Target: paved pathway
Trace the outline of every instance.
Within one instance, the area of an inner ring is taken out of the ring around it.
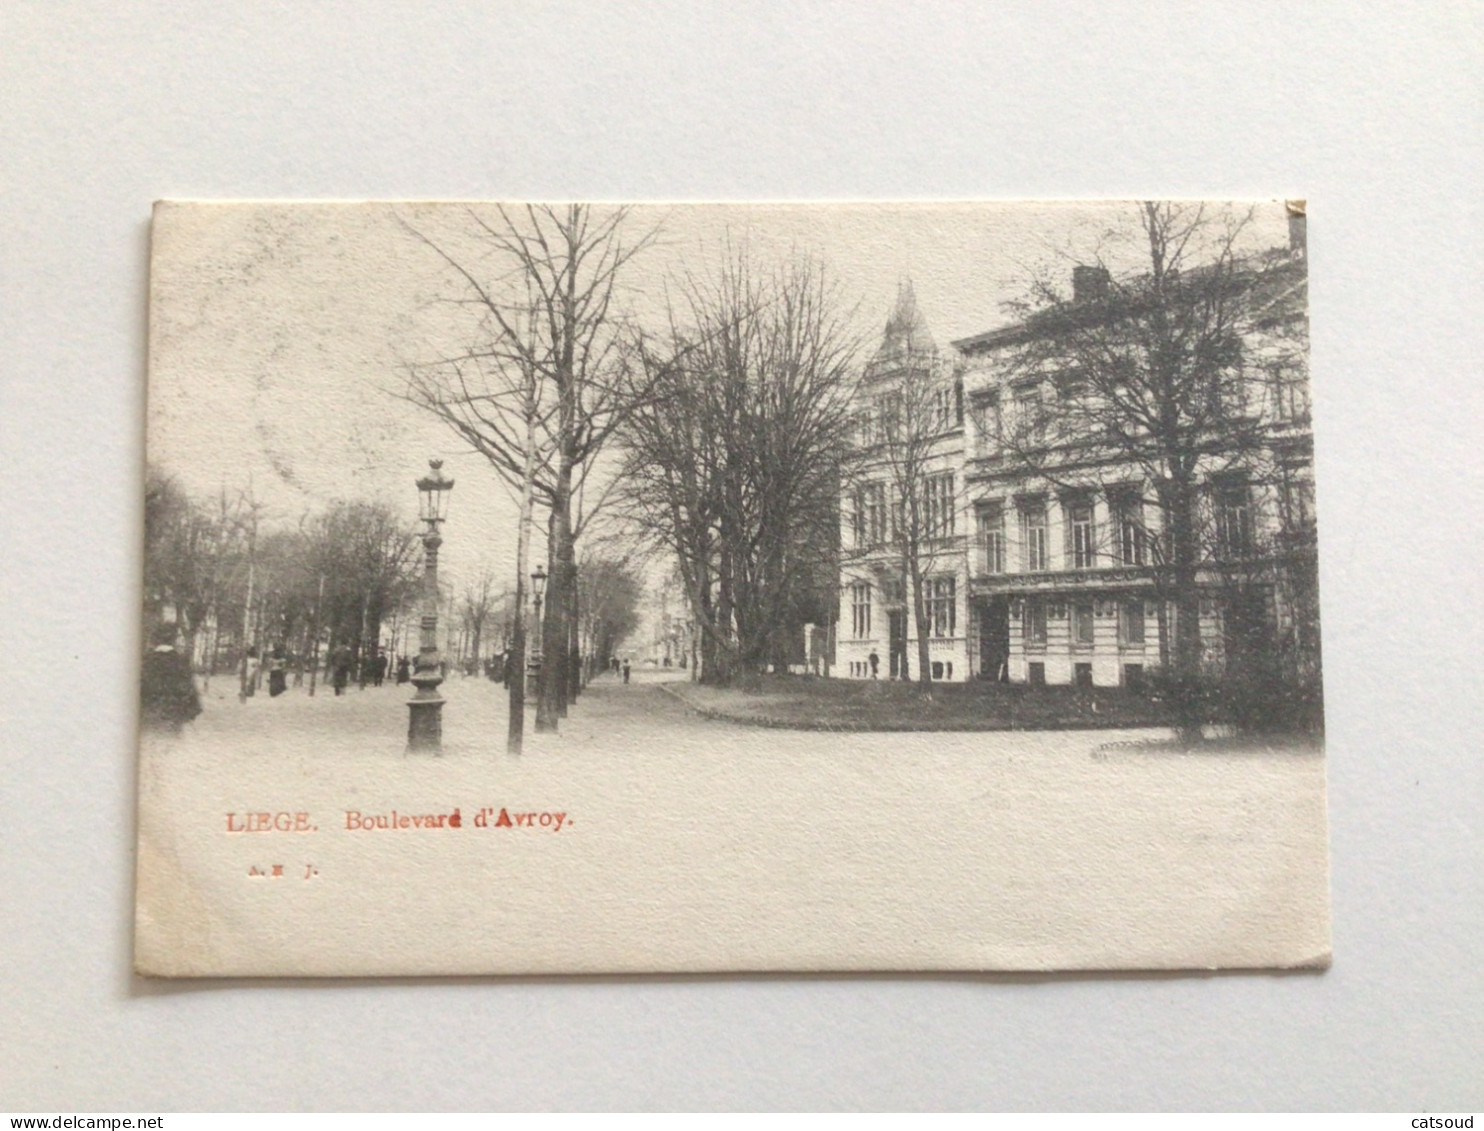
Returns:
[[[150,812],[143,851],[171,881],[160,898],[168,902],[209,890],[233,912],[223,919],[204,901],[179,946],[225,948],[241,971],[386,972],[409,969],[399,939],[437,937],[424,968],[430,971],[895,967],[1157,966],[1182,961],[1253,965],[1320,956],[1327,946],[1322,757],[1260,748],[1211,756],[1100,748],[1136,732],[1025,732],[838,735],[756,728],[697,717],[658,686],[667,673],[638,672],[630,685],[605,677],[590,685],[556,734],[528,734],[522,758],[506,756],[504,690],[482,678],[448,681],[444,758],[405,755],[406,687],[331,695],[215,699],[179,742],[147,742],[139,781]],[[278,900],[259,930],[239,877],[269,842],[222,835],[225,812],[308,811],[320,831],[289,859],[312,862],[326,879],[312,900]],[[457,805],[470,821],[470,831],[415,852],[395,838],[350,831],[346,813],[447,812]],[[495,840],[475,834],[472,814],[502,809],[564,814],[562,832]],[[326,921],[363,941],[356,966],[324,948]]]

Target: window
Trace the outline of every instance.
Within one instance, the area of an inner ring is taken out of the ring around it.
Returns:
[[[1239,366],[1234,372],[1224,373],[1216,378],[1215,391],[1218,414],[1229,418],[1243,416],[1247,410],[1247,378]]]
[[[861,504],[862,510],[861,531],[864,541],[860,545],[877,546],[886,541],[886,515],[885,484],[866,484],[861,493]]]
[[[1003,426],[1000,397],[998,391],[975,395],[973,402],[974,423],[978,446],[977,451],[980,456],[987,456],[998,453],[1002,445],[1003,437],[1002,430]]]
[[[1068,508],[1069,538],[1068,556],[1074,569],[1089,569],[1095,567],[1095,550],[1093,516],[1093,509],[1090,501],[1073,501]]]
[[[955,514],[954,477],[952,473],[929,477],[925,483],[924,502],[924,532],[928,538],[943,538],[955,534]]]
[[[1282,423],[1299,422],[1309,419],[1310,409],[1307,386],[1301,372],[1282,366],[1276,366],[1270,372],[1270,386],[1275,418]]]
[[[1144,602],[1140,600],[1131,600],[1124,603],[1121,610],[1120,624],[1122,641],[1125,645],[1138,647],[1145,643],[1146,624]]]
[[[1049,568],[1046,507],[1044,500],[1029,500],[1022,506],[1020,514],[1023,554],[1023,567],[1026,572],[1044,571]]]
[[[1027,598],[1024,603],[1022,611],[1022,637],[1026,647],[1044,647],[1047,639],[1047,617],[1046,606],[1043,600],[1038,598]]]
[[[1091,646],[1094,642],[1094,609],[1091,603],[1080,603],[1073,606],[1072,613],[1073,640],[1076,645],[1083,646]]]
[[[1215,506],[1216,532],[1218,552],[1224,557],[1238,557],[1250,554],[1253,549],[1253,520],[1249,490],[1246,483],[1219,483],[1215,488]]]
[[[937,638],[953,637],[956,629],[956,579],[952,576],[928,579],[926,587],[927,595],[927,613],[933,636]]]
[[[1127,566],[1144,565],[1146,560],[1146,538],[1143,521],[1143,504],[1139,495],[1132,493],[1113,497],[1112,504],[1116,543],[1115,550],[1119,564]]]
[[[1045,418],[1042,407],[1042,394],[1038,387],[1031,385],[1017,387],[1016,400],[1019,432],[1027,443],[1038,444],[1044,442],[1045,434]]]
[[[1285,529],[1289,534],[1308,530],[1314,519],[1313,486],[1301,468],[1285,465],[1282,469],[1282,478],[1280,482],[1280,500],[1283,511],[1282,517]]]
[[[1055,378],[1058,398],[1065,402],[1073,402],[1084,399],[1089,395],[1090,385],[1084,370],[1075,368],[1062,370]]]
[[[933,390],[932,420],[937,431],[947,431],[963,424],[963,390],[961,381],[949,385],[939,386]]]
[[[901,397],[899,393],[889,393],[875,397],[876,441],[880,443],[890,442],[898,436],[900,431],[901,405]]]
[[[990,574],[1001,574],[1005,572],[1005,540],[1003,506],[996,506],[980,511],[977,516],[978,530],[983,556],[983,572]]]
[[[858,639],[866,638],[871,635],[871,587],[869,583],[856,583],[851,586],[852,629],[853,636]]]

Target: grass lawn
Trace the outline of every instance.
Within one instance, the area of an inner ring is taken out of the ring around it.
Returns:
[[[664,686],[702,714],[755,725],[794,729],[840,731],[960,731],[1026,729],[1115,728],[1170,725],[1169,714],[1159,702],[1115,688],[1038,687],[982,682],[934,684],[928,696],[916,684],[785,675],[760,677],[745,687],[719,688],[690,683],[671,683]]]

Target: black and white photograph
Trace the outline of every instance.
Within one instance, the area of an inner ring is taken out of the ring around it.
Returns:
[[[1321,657],[1304,201],[1158,201],[876,204],[160,203],[153,223],[146,459],[137,964],[151,974],[379,974],[770,969],[1090,969],[1324,965],[1329,960]]]

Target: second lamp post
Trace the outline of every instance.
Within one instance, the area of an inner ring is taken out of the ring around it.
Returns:
[[[437,691],[443,679],[437,644],[438,599],[437,559],[442,540],[439,529],[446,516],[447,496],[455,484],[441,472],[443,460],[429,460],[430,473],[417,481],[420,498],[420,517],[427,527],[422,536],[425,553],[425,571],[419,649],[411,680],[417,690],[409,704],[408,752],[441,753],[441,711],[444,701]]]
[[[543,638],[542,605],[547,578],[544,568],[539,564],[531,576],[534,610],[533,620],[532,643],[528,665],[528,688],[540,696],[540,672],[543,655]]]

